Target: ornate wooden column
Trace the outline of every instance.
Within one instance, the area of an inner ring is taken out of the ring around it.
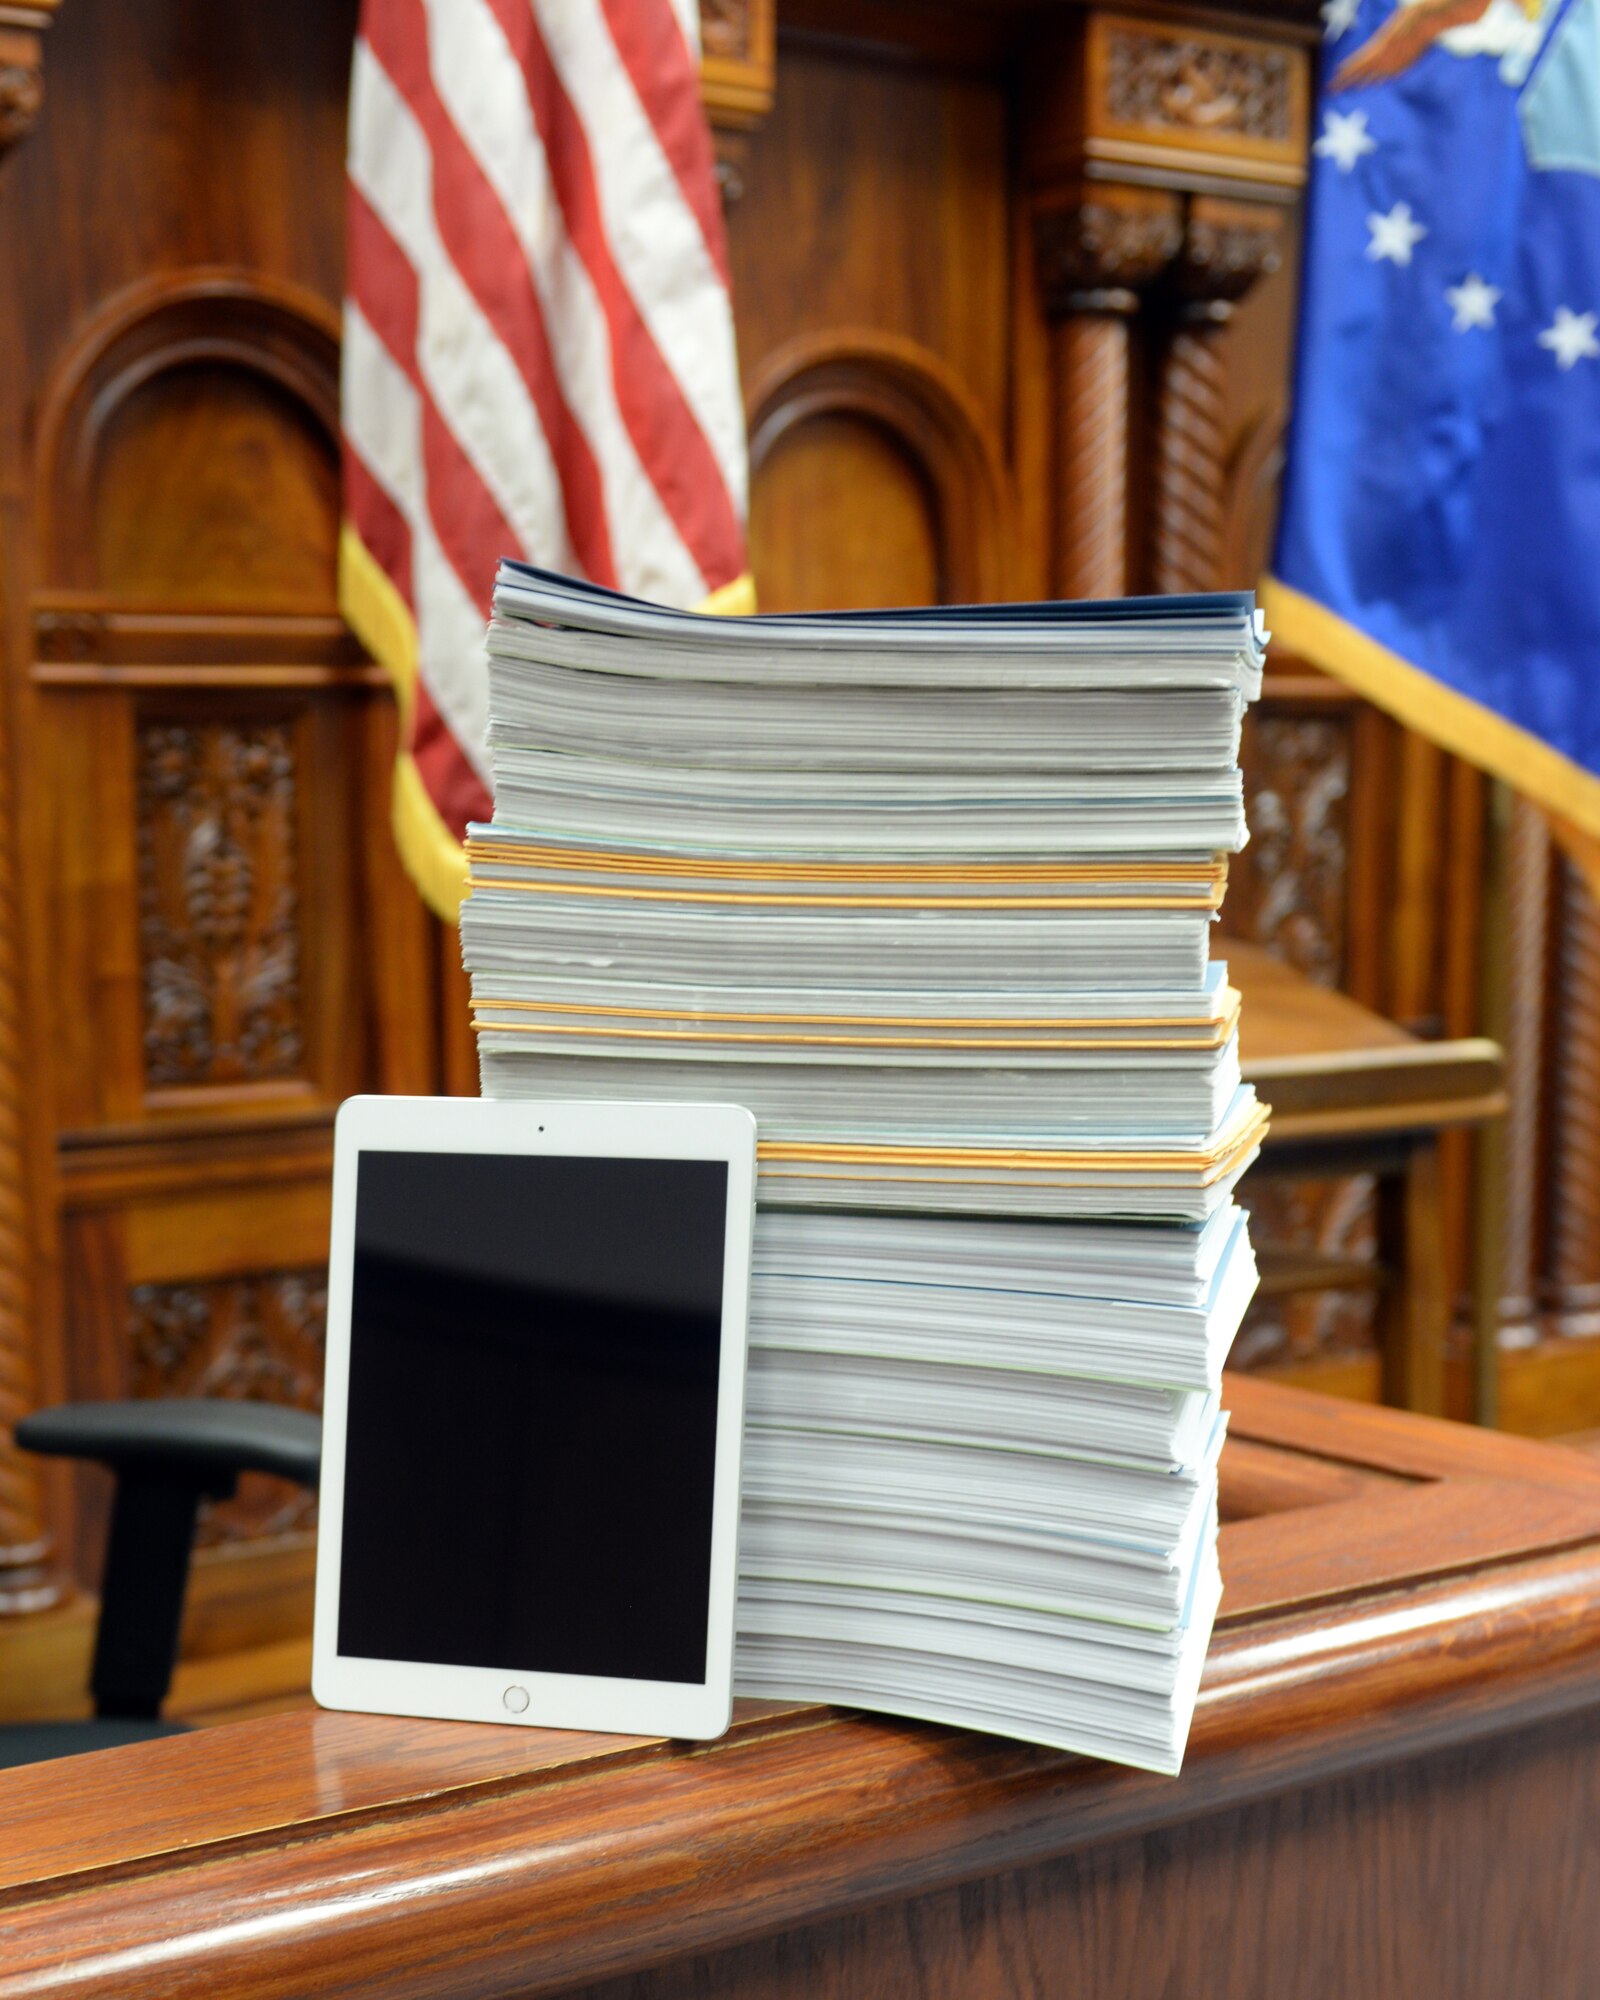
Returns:
[[[1506,1018],[1500,1036],[1505,1050],[1508,1109],[1504,1123],[1504,1167],[1500,1201],[1501,1223],[1500,1346],[1530,1346],[1538,1337],[1537,1313],[1541,1258],[1538,1235],[1541,1140],[1542,1076],[1546,1058],[1545,1003],[1550,921],[1551,843],[1547,822],[1537,809],[1519,798],[1512,803],[1507,852],[1503,951],[1506,969]]]
[[[42,40],[60,0],[30,0],[30,4],[9,4],[9,0],[0,0],[0,158],[32,128],[43,102]]]
[[[1575,863],[1563,857],[1558,864],[1559,920],[1555,959],[1552,1071],[1558,1080],[1550,1093],[1552,1163],[1549,1226],[1549,1300],[1554,1328],[1562,1334],[1590,1337],[1600,1330],[1600,907]]]
[[[725,204],[737,201],[742,194],[750,135],[771,111],[775,87],[776,0],[700,0],[701,60],[701,95],[714,135],[719,183]]]
[[[1127,591],[1129,571],[1128,469],[1130,392],[1130,327],[1143,295],[1179,249],[1182,233],[1177,198],[1154,190],[1108,187],[1039,205],[1034,214],[1034,233],[1041,294],[1052,323],[1055,489],[1051,576],[1053,593],[1066,598],[1113,597]]]
[[[1172,268],[1176,316],[1162,360],[1156,431],[1155,495],[1151,537],[1151,579],[1157,592],[1190,592],[1214,589],[1221,583],[1222,520],[1226,469],[1223,458],[1223,421],[1226,380],[1221,338],[1235,308],[1258,278],[1278,267],[1283,214],[1267,205],[1196,196],[1189,202],[1181,252]]]
[[[14,1423],[36,1405],[31,1236],[28,1224],[28,1160],[23,1123],[25,1054],[23,1046],[16,822],[13,776],[17,747],[13,739],[10,688],[0,672],[0,1616],[47,1608],[62,1596],[60,1585],[47,1566],[52,1547],[44,1526],[41,1486],[34,1459],[18,1451],[11,1436]],[[26,6],[0,5],[0,159],[30,131],[43,104],[42,41],[57,0]],[[0,560],[0,622],[8,615],[6,565]]]
[[[45,1568],[51,1546],[44,1527],[41,1486],[34,1459],[18,1450],[11,1436],[14,1424],[36,1406],[32,1264],[23,1109],[26,1091],[21,998],[20,931],[13,762],[16,753],[11,724],[9,691],[0,675],[0,1616],[41,1608],[57,1600],[60,1590]]]
[[[1055,393],[1053,586],[1061,595],[1111,595],[1151,581],[1162,590],[1214,588],[1222,544],[1224,366],[1218,340],[1237,302],[1278,260],[1284,218],[1304,179],[1310,64],[1303,31],[1264,24],[1258,36],[1092,8],[1050,29],[1027,53],[1022,159],[1032,216],[1040,295],[1050,319]],[[1130,433],[1155,472],[1149,492],[1130,495],[1127,474]],[[1159,354],[1157,407],[1146,417],[1144,356]]]

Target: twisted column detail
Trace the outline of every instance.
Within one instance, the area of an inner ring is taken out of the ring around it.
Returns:
[[[1224,499],[1223,424],[1225,373],[1217,342],[1227,314],[1203,305],[1190,311],[1169,344],[1162,369],[1158,415],[1152,567],[1157,592],[1196,592],[1216,588],[1220,566]]]
[[[1189,205],[1182,247],[1171,269],[1168,296],[1176,307],[1160,370],[1151,553],[1152,583],[1160,592],[1197,592],[1219,588],[1226,484],[1224,413],[1226,381],[1222,336],[1236,306],[1260,277],[1278,267],[1281,220],[1275,212],[1253,205],[1196,196]]]
[[[1556,975],[1557,1013],[1554,1067],[1561,1081],[1552,1095],[1550,1261],[1553,1302],[1563,1332],[1589,1334],[1600,1330],[1600,908],[1577,867],[1563,859],[1560,870],[1560,920]]]
[[[1507,1021],[1504,1040],[1507,1105],[1504,1128],[1504,1174],[1500,1298],[1501,1344],[1528,1345],[1538,1336],[1535,1318],[1538,1274],[1537,1193],[1539,1184],[1540,1114],[1545,1043],[1545,981],[1550,913],[1551,841],[1546,821],[1537,808],[1518,798],[1512,807],[1506,870]]]
[[[1034,232],[1041,291],[1053,325],[1055,476],[1052,581],[1056,594],[1069,598],[1117,596],[1126,591],[1128,578],[1128,489],[1129,323],[1139,310],[1140,296],[1162,273],[1182,241],[1177,202],[1173,196],[1140,190],[1104,188],[1041,208],[1034,216]]]

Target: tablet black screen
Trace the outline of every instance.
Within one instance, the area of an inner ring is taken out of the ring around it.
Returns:
[[[521,1671],[697,1683],[705,1680],[727,1176],[724,1162],[362,1151],[358,1166],[338,1646],[342,1655]]]

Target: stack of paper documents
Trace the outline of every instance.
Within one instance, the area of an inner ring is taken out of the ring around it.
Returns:
[[[1219,1590],[1214,1548],[1221,1367],[1256,1280],[1242,1213],[1228,1202],[1202,1228],[765,1212],[757,1219],[741,1561],[738,1679],[745,1691],[892,1707],[1172,1771],[1180,1760]]]
[[[1238,997],[1206,950],[1243,824],[1237,753],[1242,709],[1259,690],[1263,638],[1247,596],[724,620],[666,611],[507,563],[490,632],[494,824],[473,829],[463,930],[486,1095],[741,1102],[758,1117],[759,1168],[738,1654],[738,1684],[748,1693],[845,1701],[1000,1731],[1166,1771],[1178,1768],[1218,1595],[1215,1541],[1221,1367],[1256,1280],[1234,1184],[1259,1147],[1267,1115],[1238,1074]]]

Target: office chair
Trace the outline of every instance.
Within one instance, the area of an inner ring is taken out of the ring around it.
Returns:
[[[160,1719],[174,1669],[199,1500],[231,1498],[243,1471],[274,1473],[315,1489],[320,1469],[321,1419],[308,1412],[257,1402],[216,1399],[147,1399],[68,1405],[35,1413],[16,1424],[16,1442],[37,1453],[99,1462],[115,1473],[116,1484],[91,1679],[95,1716],[91,1719],[0,1726],[0,1768],[179,1733],[184,1726]]]

